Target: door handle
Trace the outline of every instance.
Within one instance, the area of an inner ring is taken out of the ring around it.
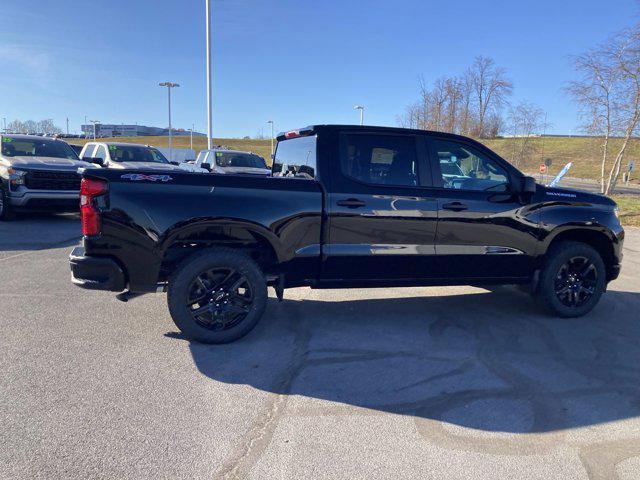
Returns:
[[[340,206],[351,208],[357,208],[362,207],[366,205],[364,201],[359,200],[355,198],[348,198],[350,199],[342,200],[337,202],[337,205]]]
[[[442,209],[446,210],[455,211],[460,211],[467,210],[468,206],[458,201],[454,202],[446,203],[442,205]]]

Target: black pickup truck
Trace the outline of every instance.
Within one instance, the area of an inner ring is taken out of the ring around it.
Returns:
[[[265,310],[268,284],[281,300],[285,288],[303,286],[315,288],[519,284],[530,290],[551,313],[564,317],[582,316],[594,307],[610,281],[619,275],[624,234],[614,201],[599,195],[538,185],[481,143],[456,135],[395,128],[317,125],[279,135],[272,176],[213,175],[171,171],[84,170],[81,191],[83,246],[74,249],[70,257],[73,282],[80,287],[118,292],[121,300],[147,292],[167,291],[171,317],[186,336],[207,343],[229,342],[245,335],[255,326]]]

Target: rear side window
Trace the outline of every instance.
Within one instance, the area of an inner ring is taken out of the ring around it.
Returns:
[[[418,186],[418,164],[415,141],[414,137],[408,136],[361,134],[353,134],[343,134],[341,140],[341,168],[344,175],[364,183],[384,185],[407,186]]]
[[[97,148],[97,149],[93,156],[96,158],[100,158],[104,160],[106,160],[107,156],[107,154],[105,146],[101,145],[100,144]]]
[[[82,155],[83,158],[88,157],[90,158],[93,157],[93,152],[95,148],[95,145],[91,144],[88,144],[85,148],[84,152]]]
[[[290,177],[314,179],[316,175],[316,136],[304,136],[278,142],[272,170],[274,176]]]

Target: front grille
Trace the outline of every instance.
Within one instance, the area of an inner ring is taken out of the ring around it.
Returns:
[[[29,171],[25,178],[25,186],[30,189],[43,190],[72,190],[79,191],[80,187],[80,176],[74,172],[37,171]]]

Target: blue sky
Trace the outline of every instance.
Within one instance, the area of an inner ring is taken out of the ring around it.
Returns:
[[[220,0],[214,2],[214,135],[220,137],[254,135],[262,128],[268,133],[267,120],[274,119],[278,131],[314,123],[358,123],[354,104],[365,104],[365,124],[396,125],[396,116],[418,96],[418,76],[423,75],[428,82],[440,76],[460,73],[480,54],[493,57],[505,69],[516,87],[511,101],[528,100],[547,110],[552,132],[577,133],[577,110],[561,89],[574,77],[570,58],[606,39],[610,34],[637,21],[640,4],[634,0],[539,0],[535,1],[323,0],[304,2],[289,0]],[[112,0],[99,2],[77,1],[2,0],[2,26],[0,30],[0,117],[30,119],[53,118],[62,128],[68,115],[71,131],[77,131],[85,116],[109,123],[136,123],[167,126],[166,91],[156,85],[163,80],[181,83],[173,96],[173,126],[206,131],[204,45],[204,0]]]

